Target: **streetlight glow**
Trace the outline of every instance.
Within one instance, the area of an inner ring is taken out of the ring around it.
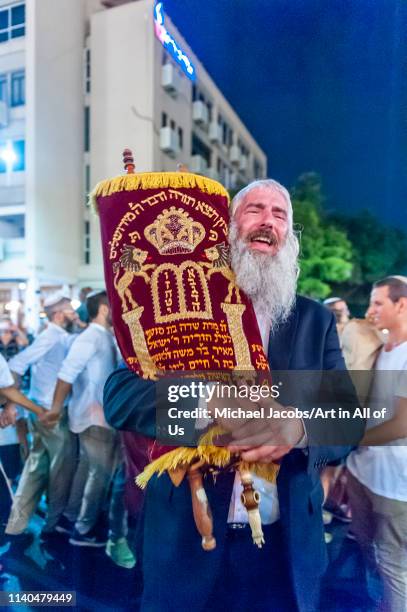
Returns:
[[[11,169],[13,165],[17,160],[17,155],[13,148],[13,147],[10,141],[9,141],[6,146],[1,149],[0,152],[0,157],[5,163],[7,167]]]

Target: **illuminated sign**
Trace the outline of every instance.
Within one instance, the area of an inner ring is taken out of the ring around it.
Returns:
[[[177,62],[185,73],[191,80],[195,80],[196,74],[195,67],[173,38],[166,29],[164,25],[164,16],[163,3],[159,2],[155,5],[154,12],[154,20],[155,34],[162,44],[170,54]]]

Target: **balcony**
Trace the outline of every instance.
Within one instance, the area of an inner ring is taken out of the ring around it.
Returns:
[[[168,92],[172,97],[176,98],[179,92],[179,77],[177,71],[171,63],[167,63],[162,66],[161,79],[161,84],[164,90]]]
[[[206,175],[207,174],[208,166],[206,159],[200,155],[193,155],[191,159],[191,171],[196,174],[202,174]]]
[[[165,153],[174,158],[178,155],[179,151],[178,136],[176,132],[168,126],[160,128],[160,149]]]
[[[194,122],[202,127],[207,126],[208,122],[208,109],[206,105],[200,100],[198,100],[193,103],[192,112],[192,117]]]

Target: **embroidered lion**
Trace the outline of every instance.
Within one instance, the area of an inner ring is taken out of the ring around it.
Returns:
[[[206,275],[209,280],[214,273],[220,273],[229,281],[228,292],[225,302],[230,304],[232,300],[233,290],[235,292],[237,303],[241,303],[240,291],[236,284],[235,275],[230,267],[229,247],[223,242],[206,249],[204,252],[210,263],[202,262],[201,266],[209,268]]]
[[[146,283],[150,283],[150,278],[146,272],[155,268],[156,264],[145,264],[149,252],[140,249],[131,245],[124,245],[120,259],[113,264],[114,280],[114,286],[119,295],[122,304],[123,312],[127,312],[129,309],[127,301],[134,310],[138,305],[133,298],[129,287],[133,281],[134,277],[140,276],[144,279]],[[126,271],[119,279],[120,267]]]

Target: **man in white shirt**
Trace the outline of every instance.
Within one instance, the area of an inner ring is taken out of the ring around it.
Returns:
[[[76,449],[73,437],[69,430],[66,415],[53,430],[44,426],[41,419],[31,418],[31,425],[33,436],[32,448],[23,470],[14,500],[6,531],[9,536],[16,536],[23,533],[44,491],[48,492],[48,512],[43,532],[49,532],[53,530],[66,505],[75,466]],[[49,320],[48,327],[35,339],[34,343],[9,361],[10,370],[19,378],[31,367],[31,379],[29,395],[32,400],[48,410],[50,409],[58,372],[68,350],[71,337],[66,330],[76,318],[76,314],[72,307],[69,298],[56,294],[45,300],[44,309]]]
[[[59,372],[51,411],[47,416],[48,422],[58,419],[67,396],[71,393],[68,410],[70,431],[79,435],[81,458],[75,477],[69,502],[64,515],[68,521],[74,521],[74,529],[69,542],[74,545],[98,547],[106,545],[106,539],[96,532],[95,527],[108,493],[112,478],[119,461],[119,441],[117,432],[108,425],[105,419],[103,409],[103,390],[105,382],[116,366],[118,354],[111,330],[111,316],[106,291],[98,291],[89,295],[86,303],[91,323],[88,327],[74,342]],[[69,524],[64,521],[68,531]]]
[[[348,484],[349,496],[352,508],[352,530],[361,546],[369,563],[376,563],[384,582],[384,596],[383,609],[393,612],[405,612],[407,608],[407,277],[388,277],[373,286],[369,311],[377,328],[389,330],[387,340],[377,359],[369,406],[372,416],[368,421],[367,430],[359,448],[348,456],[347,465],[350,474]],[[383,417],[373,419],[373,411],[386,411]]]
[[[15,402],[31,411],[38,416],[41,416],[45,411],[25,397],[15,386],[14,380],[7,363],[2,355],[0,355],[0,404],[4,401],[8,401],[13,403],[11,408],[4,409],[4,407],[0,405],[0,522],[0,543],[4,534],[5,525],[8,518],[11,506],[11,495],[8,489],[7,480],[15,477],[19,472],[19,467],[21,464],[19,444],[16,429],[14,425],[17,416],[17,412],[14,407]]]

